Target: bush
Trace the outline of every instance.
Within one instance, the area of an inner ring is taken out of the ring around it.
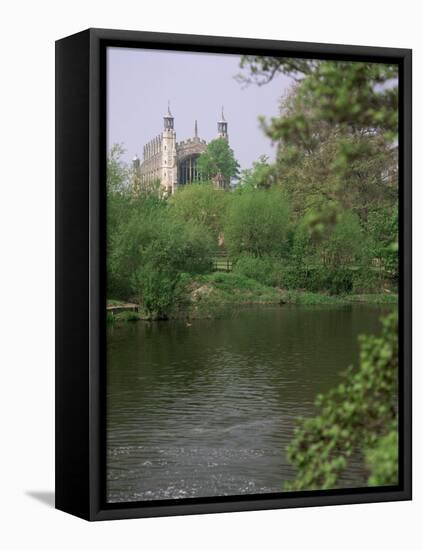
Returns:
[[[233,272],[255,280],[263,284],[270,286],[276,286],[275,278],[275,263],[273,259],[267,256],[260,258],[244,254],[243,253],[235,263],[233,268]]]
[[[366,247],[366,238],[361,226],[358,216],[348,211],[339,214],[337,221],[328,237],[319,244],[318,248],[325,258],[332,266],[341,265],[351,265],[362,262],[363,256],[363,252]]]
[[[287,265],[279,260],[266,256],[260,258],[244,254],[240,256],[234,265],[233,272],[255,280],[265,285],[283,288],[289,290],[295,290],[299,289],[311,292],[325,292],[331,295],[347,294],[352,292],[354,280],[354,273],[352,269],[348,268],[335,268],[327,266],[317,266],[307,267],[292,265]]]
[[[335,268],[324,266],[314,266],[310,267],[296,266],[279,267],[273,273],[273,277],[277,280],[280,287],[287,289],[300,289],[312,292],[326,292],[331,295],[348,294],[353,290],[353,272],[347,268]]]
[[[211,271],[212,261],[217,244],[209,230],[197,221],[183,220],[171,203],[151,194],[143,194],[138,197],[125,197],[125,207],[116,218],[116,223],[109,227],[107,261],[108,273],[107,290],[110,295],[125,300],[131,299],[140,301],[150,318],[167,318],[180,301],[184,286],[181,282],[182,273],[196,274]],[[112,206],[115,197],[108,200]]]
[[[398,430],[396,425],[393,425],[392,430],[386,435],[380,438],[377,444],[371,449],[367,450],[365,457],[367,466],[371,473],[368,480],[368,486],[394,485],[398,482],[398,450],[399,446],[398,439]]]
[[[263,257],[267,255],[278,257],[282,254],[286,247],[289,211],[285,197],[279,188],[274,188],[267,190],[249,190],[235,195],[229,205],[224,229],[225,243],[230,254],[234,259],[244,254],[256,257]]]
[[[357,268],[353,273],[353,291],[356,293],[361,293],[378,291],[382,286],[383,281],[383,277],[381,271],[377,269],[372,269],[369,267]]]
[[[223,193],[213,185],[209,183],[194,183],[189,185],[183,186],[171,197],[170,202],[178,219],[187,222],[193,222],[209,229],[216,240],[222,230],[222,226],[225,216],[228,203],[231,197],[230,193]]]
[[[353,286],[353,274],[350,269],[342,268],[338,268],[334,269],[326,269],[323,276],[324,284],[324,288],[332,295],[347,294],[352,292]]]
[[[140,317],[138,313],[133,311],[123,311],[115,315],[115,321],[133,322],[137,321],[141,318]]]
[[[176,306],[180,292],[179,280],[180,274],[175,271],[157,269],[153,264],[148,264],[143,266],[135,276],[136,284],[139,290],[139,301],[149,317],[156,319],[167,319],[170,314],[172,309]]]
[[[211,269],[214,244],[208,232],[203,227],[170,219],[163,218],[155,225],[154,238],[141,249],[138,268],[132,277],[132,284],[137,293],[140,302],[150,317],[160,319],[168,318],[173,309],[177,307],[183,298],[184,288],[183,273],[198,274],[207,272]]]
[[[167,226],[169,219],[167,203],[152,195],[135,199],[128,197],[117,197],[111,196],[108,201],[108,216],[116,207],[116,203],[120,204],[116,222],[107,227],[107,294],[125,301],[132,298],[136,293],[132,283],[134,274],[139,267],[142,249],[154,239],[159,227],[160,222]]]

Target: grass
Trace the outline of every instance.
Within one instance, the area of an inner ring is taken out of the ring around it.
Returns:
[[[123,306],[125,302],[121,301],[122,300],[111,299],[107,299],[107,306]]]
[[[290,291],[284,291],[284,298],[286,303],[300,305],[339,305],[344,303],[348,303],[347,299],[343,296],[334,296],[326,294],[295,290]]]
[[[328,305],[344,305],[354,303],[361,303],[385,305],[398,303],[398,296],[394,293],[387,293],[334,295],[298,290],[287,290],[265,285],[247,276],[231,272],[215,272],[187,278],[187,299],[183,307],[170,316],[174,318],[220,318],[229,316],[240,307],[251,305],[278,305],[289,304],[309,306]],[[132,311],[125,311],[115,314],[107,312],[107,322],[133,322],[142,319],[142,315]],[[108,300],[108,305],[120,305],[124,303],[116,300]]]
[[[275,288],[264,285],[255,280],[239,274],[215,272],[211,274],[200,277],[199,281],[210,286],[219,294],[221,298],[225,298],[229,302],[245,302],[250,303],[275,302],[279,302],[281,297],[280,290]]]
[[[137,313],[132,311],[125,311],[114,314],[111,312],[107,312],[107,323],[122,322],[134,322],[140,320],[141,316]]]
[[[398,304],[398,294],[390,292],[392,293],[365,294],[353,295],[350,296],[349,301],[354,303],[358,302],[374,304]]]
[[[255,280],[236,273],[216,273],[194,277],[193,282],[195,288],[202,287],[207,289],[200,301],[195,303],[190,314],[195,315],[213,317],[226,315],[237,306],[252,304],[262,305],[277,304],[290,304],[311,306],[322,305],[343,305],[353,303],[384,304],[397,304],[397,294],[392,293],[331,295],[324,293],[311,292],[300,290],[285,290],[264,285]]]
[[[288,303],[300,305],[338,305],[354,303],[361,303],[382,305],[395,304],[398,302],[398,295],[393,293],[363,294],[354,294],[336,295],[336,296],[320,293],[315,293],[295,290],[297,291],[286,291],[285,296],[287,304]]]
[[[140,319],[140,315],[136,312],[130,311],[122,311],[124,312],[116,313],[115,317],[117,321],[134,322],[139,320]]]

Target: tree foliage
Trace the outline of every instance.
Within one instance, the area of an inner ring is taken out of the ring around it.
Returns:
[[[179,190],[170,200],[176,214],[181,220],[190,221],[205,227],[211,231],[215,238],[221,233],[225,218],[230,197],[225,193],[218,189],[211,183],[194,183]]]
[[[397,200],[397,189],[398,69],[396,65],[353,62],[283,59],[247,56],[242,59],[244,81],[264,84],[280,73],[295,79],[290,92],[282,101],[280,115],[268,121],[262,120],[263,129],[278,146],[277,162],[273,168],[273,179],[287,191],[292,209],[299,218],[312,208],[320,223],[328,226],[337,223],[337,210],[351,209],[357,213],[362,221],[366,221],[370,211],[390,208]]]
[[[394,278],[398,278],[398,248],[397,244],[398,232],[398,206],[396,202],[391,208],[382,210],[376,210],[369,213],[366,225],[366,229],[368,236],[368,254],[373,258]]]
[[[108,295],[124,300],[133,299],[142,304],[148,316],[156,318],[166,318],[176,306],[183,293],[183,273],[200,273],[210,270],[213,254],[216,246],[211,235],[205,226],[183,218],[176,210],[171,202],[161,199],[156,192],[144,190],[141,194],[131,193],[127,181],[127,171],[120,159],[123,150],[114,148],[108,159],[107,200],[108,223],[107,240],[107,268],[108,272],[107,289]]]
[[[201,175],[201,179],[209,181],[218,176],[222,176],[225,181],[228,182],[233,178],[237,177],[239,170],[239,165],[235,158],[233,150],[231,149],[227,140],[222,138],[218,138],[208,143],[207,148],[199,157],[197,161],[197,167]]]
[[[250,189],[265,188],[269,188],[274,182],[273,172],[274,172],[272,165],[269,162],[269,158],[265,155],[261,155],[257,161],[253,162],[252,167],[241,171],[238,186],[238,191],[245,191]]]
[[[286,243],[289,214],[288,204],[282,192],[277,188],[266,190],[252,190],[235,196],[228,211],[224,227],[225,242],[230,254],[234,257],[244,253],[259,257],[269,254],[275,256],[280,256]]]
[[[183,273],[197,274],[210,271],[213,248],[213,243],[204,227],[188,223],[184,223],[174,218],[173,213],[169,211],[166,216],[162,216],[152,225],[150,239],[145,239],[139,243],[139,263],[134,272],[132,284],[140,303],[150,317],[165,320],[183,298]]]
[[[261,85],[270,82],[276,75],[281,73],[293,78],[297,84],[297,102],[303,108],[293,116],[274,119],[273,129],[279,137],[294,139],[300,136],[304,138],[312,136],[312,127],[315,122],[325,121],[329,125],[344,125],[353,130],[383,130],[392,141],[396,138],[398,129],[398,65],[378,63],[340,61],[325,61],[300,59],[248,56],[243,56],[240,67],[246,70],[240,77],[245,83],[256,82]],[[308,116],[304,117],[306,109]]]
[[[320,246],[320,251],[324,264],[328,264],[336,266],[360,265],[364,257],[364,247],[365,235],[359,220],[358,216],[349,211],[344,211],[338,217],[337,223],[333,226],[329,235],[322,242]]]

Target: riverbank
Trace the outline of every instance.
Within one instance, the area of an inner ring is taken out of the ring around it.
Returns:
[[[355,303],[361,303],[383,305],[396,304],[398,299],[396,293],[385,291],[381,293],[369,293],[334,295],[296,290],[289,290],[267,286],[247,277],[230,273],[214,273],[196,277],[187,284],[184,298],[173,311],[169,314],[169,318],[195,319],[226,317],[240,307],[277,305],[281,306],[289,304],[310,306],[323,305],[343,305]],[[108,300],[107,307],[107,318],[108,322],[123,321],[152,320],[139,306],[136,312],[136,304],[131,303],[126,304],[117,300]]]

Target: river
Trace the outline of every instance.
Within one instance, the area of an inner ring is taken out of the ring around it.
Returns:
[[[296,417],[313,415],[315,396],[338,384],[341,371],[358,359],[358,335],[362,333],[378,333],[380,329],[379,316],[387,310],[376,306],[358,304],[346,306],[290,306],[243,309],[228,319],[184,321],[122,323],[107,328],[107,500],[111,502],[282,492],[284,481],[294,478],[294,470],[286,460],[285,448],[291,438]],[[344,486],[363,486],[363,471],[357,458],[341,480]]]

